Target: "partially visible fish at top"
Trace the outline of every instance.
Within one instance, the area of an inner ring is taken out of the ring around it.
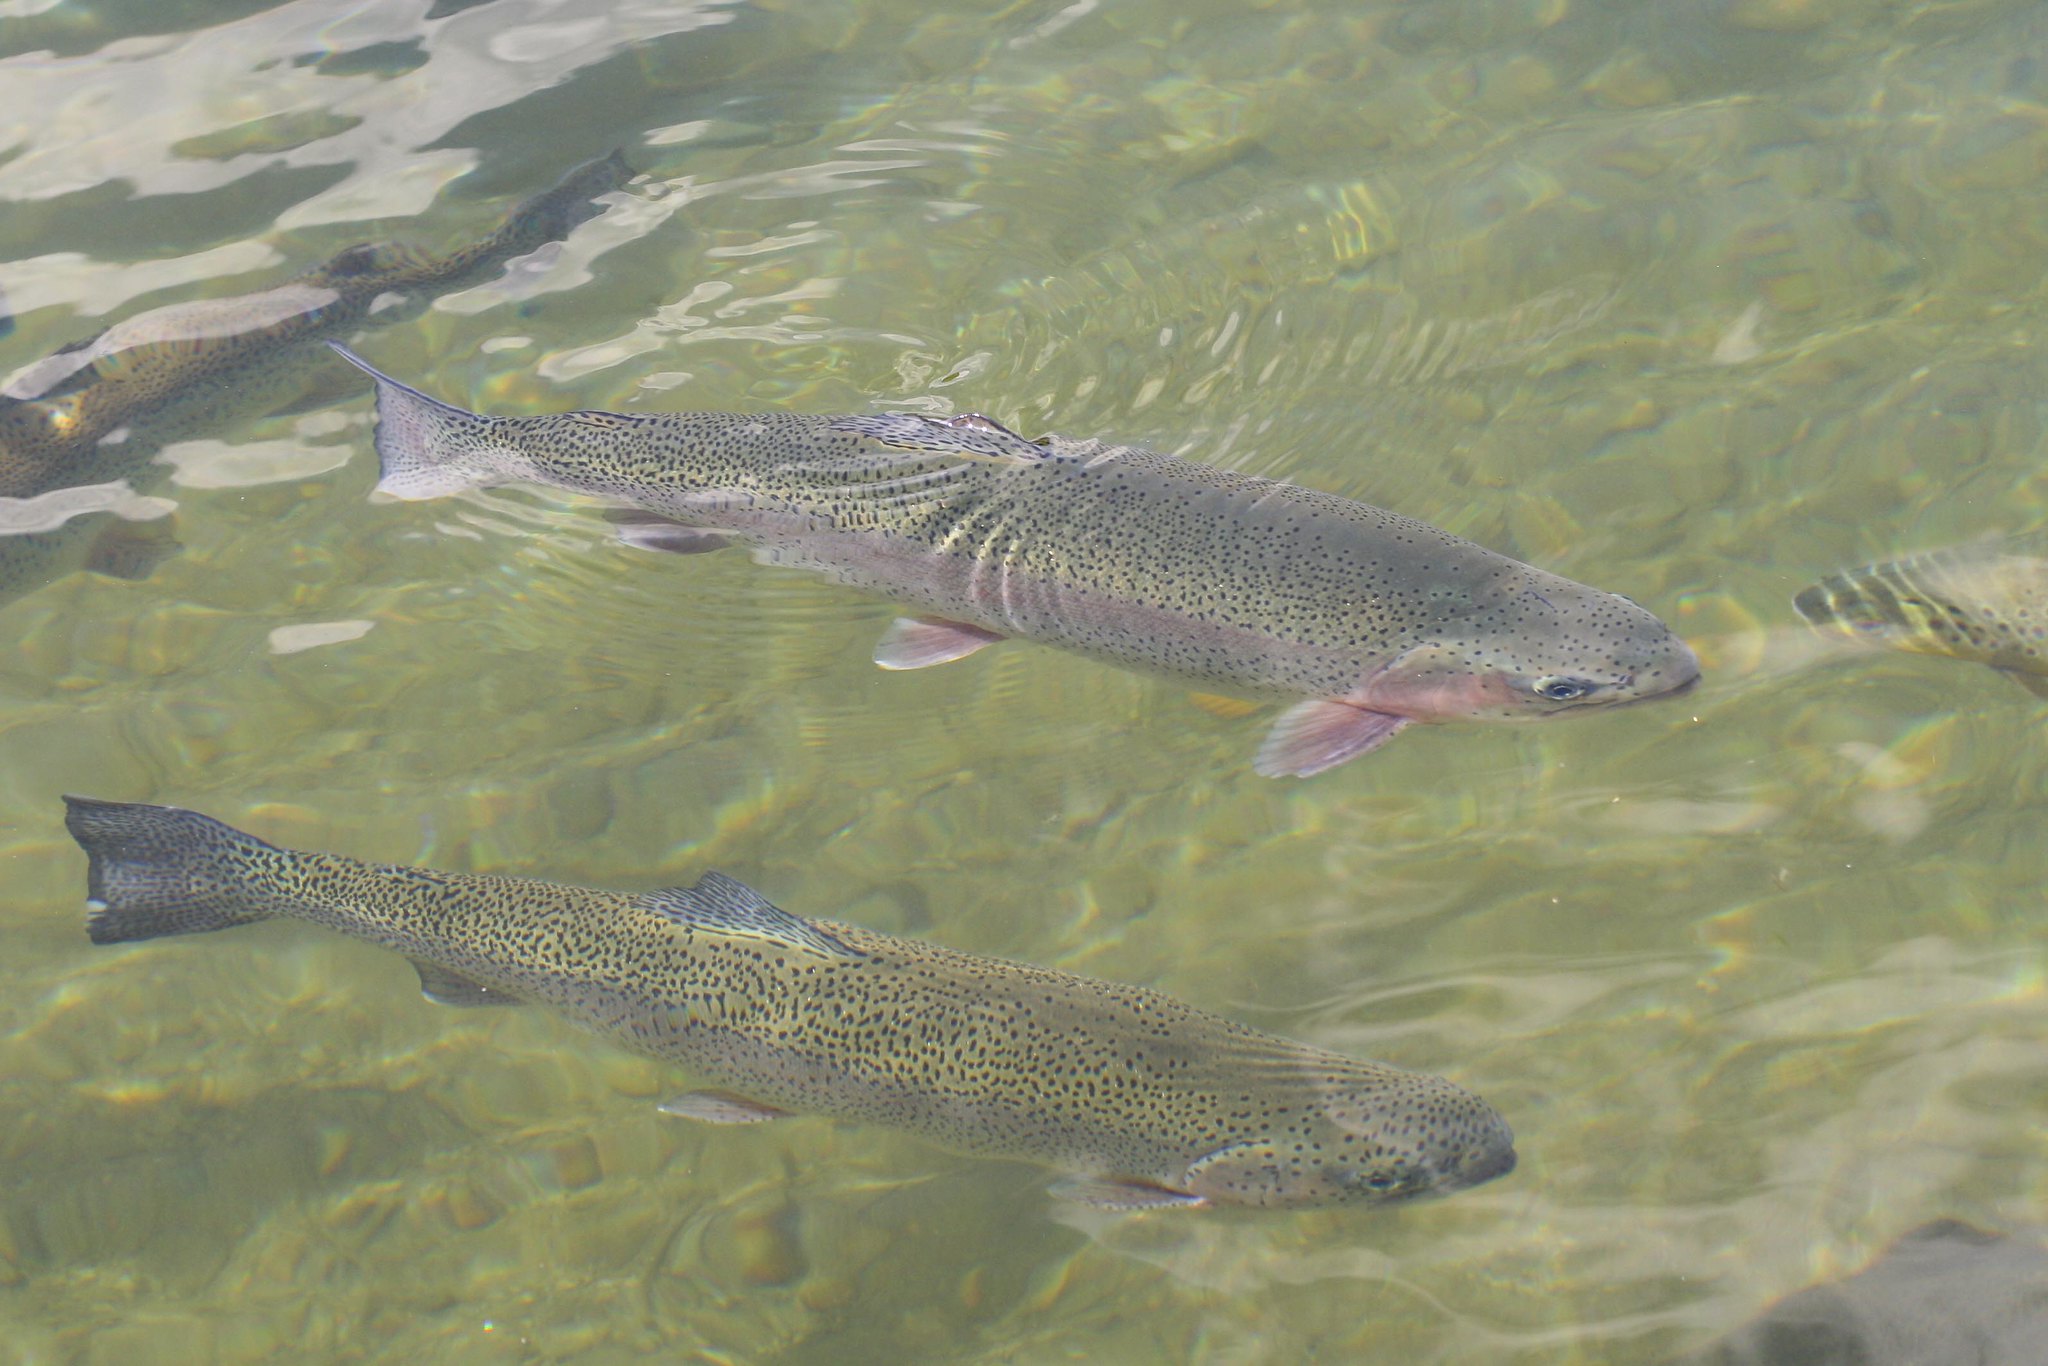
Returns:
[[[1326,492],[1132,447],[1052,436],[1032,441],[982,416],[570,412],[528,417],[485,417],[436,401],[335,347],[377,381],[380,491],[404,499],[434,498],[493,483],[528,481],[625,505],[622,535],[646,548],[690,553],[743,542],[767,562],[816,570],[912,608],[885,633],[874,658],[886,669],[915,669],[959,659],[1008,636],[1035,640],[1116,664],[1184,679],[1206,692],[1289,701],[1255,762],[1260,774],[1308,776],[1372,750],[1413,722],[1529,720],[1682,692],[1700,676],[1696,657],[1658,618],[1632,601],[1508,558],[1422,522]]]
[[[561,238],[600,210],[597,197],[627,185],[634,172],[617,153],[576,167],[554,186],[517,206],[489,233],[447,254],[431,255],[389,242],[353,246],[294,280],[253,293],[178,303],[147,310],[16,371],[0,385],[0,602],[80,568],[140,578],[174,545],[161,528],[140,525],[170,506],[164,499],[140,499],[133,487],[147,484],[155,454],[173,441],[231,431],[235,424],[317,399],[322,367],[311,364],[318,342],[405,317],[439,294],[483,281],[504,264]],[[82,511],[102,508],[129,520],[71,525]]]
[[[1801,589],[1794,597],[1794,608],[1811,625],[1865,643],[1916,653],[1947,656],[1992,666],[2037,696],[2048,699],[2048,558],[2034,552],[2039,546],[2007,538],[1941,549],[1839,572]]]

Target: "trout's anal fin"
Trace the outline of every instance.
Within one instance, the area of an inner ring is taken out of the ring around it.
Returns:
[[[939,619],[896,618],[876,643],[873,659],[880,668],[895,671],[915,670],[960,660],[1006,637],[975,625]]]
[[[734,544],[732,532],[690,526],[665,518],[637,511],[621,510],[606,514],[614,524],[619,541],[636,548],[674,554],[706,553],[726,548]]]
[[[759,940],[782,950],[808,952],[828,959],[858,960],[866,956],[850,948],[818,925],[778,908],[744,884],[717,872],[706,872],[693,887],[663,889],[645,894],[635,905],[664,917],[684,929]]]
[[[686,1093],[668,1100],[657,1107],[661,1113],[707,1123],[730,1125],[760,1123],[788,1117],[789,1112],[730,1092],[717,1090],[701,1090]]]
[[[1254,763],[1255,772],[1267,777],[1291,776],[1307,777],[1374,750],[1411,723],[1409,718],[1365,710],[1352,704],[1322,699],[1311,699],[1292,706],[1276,720]]]
[[[2000,670],[2008,677],[2038,698],[2048,700],[2048,677],[2014,670]]]
[[[517,999],[502,990],[475,981],[443,966],[422,960],[412,959],[423,996],[436,1004],[467,1008],[521,1004]]]
[[[1111,1177],[1070,1177],[1054,1182],[1048,1189],[1056,1198],[1105,1209],[1131,1211],[1154,1209],[1199,1207],[1208,1203],[1202,1197],[1169,1189],[1146,1181]]]

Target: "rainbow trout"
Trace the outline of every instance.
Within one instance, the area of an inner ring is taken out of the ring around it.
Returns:
[[[2048,698],[2048,558],[2024,552],[2009,539],[1938,550],[1833,574],[1803,589],[1793,598],[1796,611],[1815,628],[1837,631],[1857,641],[1916,653],[1948,656],[1990,665],[2040,697]]]
[[[1232,1023],[1156,993],[790,914],[723,875],[638,896],[520,879],[453,874],[280,849],[189,810],[67,797],[67,828],[89,856],[88,934],[100,945],[215,930],[278,916],[306,919],[409,956],[428,998],[452,1005],[537,1002],[631,1049],[687,1068],[723,1089],[694,1091],[661,1107],[672,1114],[719,1123],[754,1123],[801,1111],[887,1124],[964,1153],[1035,1160],[1074,1174],[1054,1189],[1062,1196],[1112,1207],[1373,1203],[1473,1185],[1508,1172],[1516,1163],[1511,1130],[1487,1104],[1443,1079],[1348,1058]]]
[[[84,512],[105,510],[140,520],[163,514],[168,502],[137,498],[120,484],[149,473],[153,455],[173,441],[229,429],[239,420],[285,409],[306,400],[319,369],[306,365],[315,344],[364,325],[401,319],[439,294],[484,280],[503,264],[560,238],[599,210],[593,198],[626,185],[633,173],[616,154],[578,167],[552,188],[520,204],[486,236],[444,256],[429,256],[388,242],[355,246],[286,284],[239,296],[179,303],[145,311],[18,371],[0,387],[0,600],[82,567],[139,578],[172,546],[167,538],[120,522],[105,525],[97,538],[68,523]]]
[[[1307,776],[1374,749],[1412,722],[1535,719],[1676,693],[1697,681],[1696,657],[1660,620],[1631,601],[1518,562],[1424,523],[1342,497],[1141,449],[1049,436],[1033,442],[977,414],[942,420],[897,413],[854,416],[564,413],[530,417],[482,417],[418,393],[336,346],[376,380],[381,491],[405,499],[431,498],[494,482],[529,481],[626,505],[625,538],[648,548],[688,552],[747,542],[765,562],[809,568],[914,608],[884,634],[874,658],[885,669],[913,669],[956,660],[1007,636],[1036,640],[1127,667],[1176,676],[1213,691],[1290,701],[1255,762],[1260,774]]]

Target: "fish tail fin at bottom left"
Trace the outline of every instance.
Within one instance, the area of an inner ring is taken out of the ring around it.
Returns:
[[[434,398],[387,375],[338,342],[328,342],[332,350],[375,380],[377,416],[376,447],[381,468],[375,491],[407,502],[439,498],[496,482],[505,477],[512,455],[490,440],[491,419]]]
[[[198,813],[177,808],[66,796],[66,828],[89,857],[87,929],[94,944],[109,944],[223,929],[272,917],[277,911],[260,893],[247,860],[282,857],[284,852]]]

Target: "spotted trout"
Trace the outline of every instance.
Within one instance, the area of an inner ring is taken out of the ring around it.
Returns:
[[[1916,653],[1948,656],[1990,665],[2040,697],[2048,698],[2048,558],[2029,553],[2009,539],[1948,548],[1840,572],[1802,589],[1794,598],[1795,609],[1809,624],[1861,642]]]
[[[786,913],[735,880],[709,872],[692,885],[635,895],[511,878],[454,874],[281,849],[189,810],[67,797],[67,828],[89,856],[87,931],[99,945],[216,930],[279,916],[308,920],[407,955],[429,999],[453,1005],[536,1002],[631,1049],[681,1066],[721,1089],[691,1091],[661,1108],[695,1120],[747,1124],[802,1111],[893,1126],[963,1153],[1033,1160],[1069,1172],[1057,1194],[1110,1207],[1372,1203],[1474,1185],[1512,1170],[1513,1134],[1490,1106],[1444,1079],[1338,1055],[1237,1024],[1152,992]]]
[[[497,482],[531,482],[623,504],[625,539],[647,548],[691,553],[741,541],[767,562],[816,570],[914,609],[887,629],[874,656],[884,669],[915,669],[959,659],[1005,637],[1022,637],[1239,696],[1291,700],[1256,759],[1260,774],[1307,776],[1374,749],[1412,722],[1537,719],[1677,692],[1698,679],[1696,657],[1660,620],[1631,601],[1513,560],[1421,522],[1331,494],[1141,449],[1051,436],[1033,442],[978,414],[943,420],[898,413],[843,416],[572,412],[528,417],[478,416],[402,385],[336,345],[376,380],[381,492],[420,500]]]
[[[18,371],[0,386],[0,599],[17,595],[78,567],[137,578],[173,547],[167,536],[138,524],[170,509],[164,500],[138,499],[121,481],[141,481],[157,452],[172,441],[230,430],[236,422],[302,405],[313,396],[321,367],[307,364],[320,341],[404,317],[437,295],[481,281],[504,264],[561,237],[600,210],[594,198],[627,184],[634,172],[616,154],[573,169],[556,185],[516,206],[491,232],[447,254],[431,255],[389,242],[354,246],[295,279],[254,293],[177,303],[143,312]],[[112,511],[131,522],[108,522],[81,536],[72,519],[94,511]]]

